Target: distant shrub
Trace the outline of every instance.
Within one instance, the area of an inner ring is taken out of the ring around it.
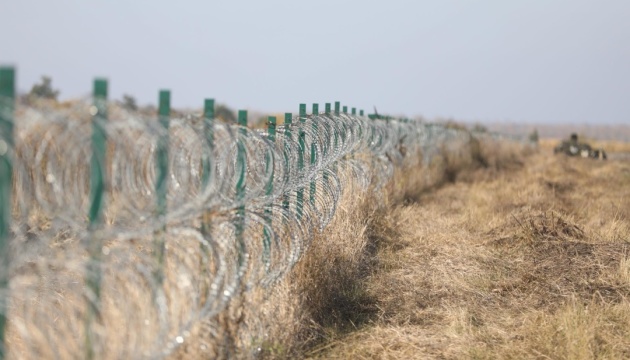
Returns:
[[[482,133],[487,133],[488,131],[487,127],[481,124],[477,123],[473,126],[472,130],[473,132]]]
[[[136,111],[138,110],[138,106],[135,97],[132,96],[124,93],[122,101],[122,107],[128,110],[132,111]]]
[[[225,105],[221,104],[220,104],[216,107],[215,112],[215,117],[222,120],[223,121],[229,123],[235,123],[237,122],[237,118],[235,113],[232,109]]]
[[[42,76],[40,83],[34,84],[29,94],[29,98],[34,99],[44,99],[57,100],[59,94],[59,90],[53,89],[52,84],[52,79],[47,76]]]

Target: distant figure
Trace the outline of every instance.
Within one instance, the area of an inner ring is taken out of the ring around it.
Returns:
[[[585,158],[592,158],[605,160],[608,157],[603,149],[593,149],[589,144],[583,143],[578,142],[578,136],[576,133],[572,133],[569,140],[565,140],[560,144],[554,148],[554,154],[563,153],[569,156],[579,156]]]

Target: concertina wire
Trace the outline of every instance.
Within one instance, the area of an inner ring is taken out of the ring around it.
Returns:
[[[495,133],[477,133],[443,125],[403,119],[376,119],[344,113],[320,113],[293,117],[272,131],[249,128],[192,114],[171,118],[166,130],[155,118],[110,104],[108,120],[100,124],[106,135],[105,184],[102,227],[89,228],[87,216],[90,210],[90,173],[92,157],[92,120],[87,102],[81,101],[68,107],[42,110],[26,106],[16,108],[14,145],[9,150],[14,155],[12,240],[10,247],[9,287],[0,297],[6,304],[11,352],[30,358],[83,358],[87,347],[113,358],[164,358],[185,341],[195,323],[218,315],[239,292],[259,287],[270,287],[289,272],[307,250],[314,235],[324,229],[335,214],[340,197],[350,182],[357,183],[360,190],[378,192],[392,179],[396,166],[411,165],[422,171],[439,152],[463,149],[473,136],[490,141],[506,139]],[[165,134],[168,139],[166,212],[156,216],[156,152]],[[98,271],[98,288],[85,287],[85,278]],[[157,238],[164,243],[164,258],[156,259],[154,246]],[[99,256],[91,255],[88,248],[97,237],[102,245]]]

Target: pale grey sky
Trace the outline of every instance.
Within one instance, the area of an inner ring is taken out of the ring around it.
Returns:
[[[297,111],[299,102],[340,102],[371,111],[375,104],[381,113],[452,117],[463,120],[594,123],[630,123],[630,0],[390,0],[386,1],[332,0],[307,1],[289,0],[198,1],[186,0],[0,0],[0,63],[18,66],[18,89],[25,91],[43,75],[50,75],[65,99],[88,94],[94,76],[108,76],[112,97],[119,99],[124,92],[136,96],[141,103],[156,102],[158,88],[170,88],[175,107],[201,107],[204,97],[213,97],[236,108],[266,111]]]

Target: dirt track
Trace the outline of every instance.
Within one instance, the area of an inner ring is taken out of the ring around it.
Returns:
[[[473,173],[461,174],[456,182],[423,194],[413,201],[392,211],[384,223],[392,224],[388,236],[380,241],[377,256],[378,264],[365,286],[374,310],[368,321],[342,337],[313,349],[309,356],[325,358],[389,358],[394,359],[425,358],[541,358],[630,358],[630,162],[618,160],[605,162],[549,156],[544,149],[540,154],[529,157],[520,169],[509,171],[478,170]]]

